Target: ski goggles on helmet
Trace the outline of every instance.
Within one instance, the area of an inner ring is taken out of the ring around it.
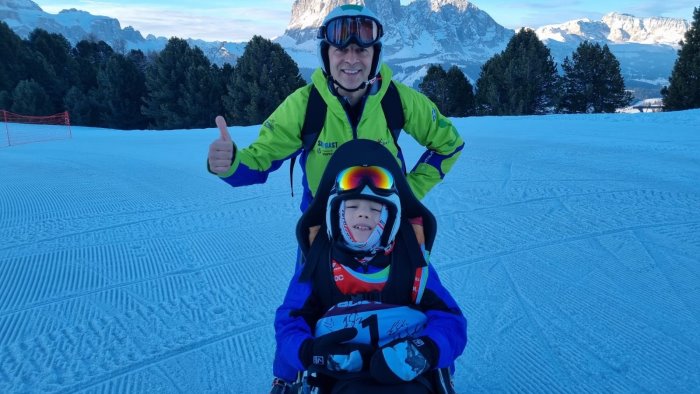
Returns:
[[[378,42],[383,34],[383,29],[380,23],[375,19],[363,16],[345,16],[330,20],[324,25],[319,28],[317,38],[323,39],[333,46],[340,48],[345,48],[353,42],[362,48],[366,48],[372,46]]]
[[[368,186],[376,193],[380,195],[388,195],[396,193],[396,188],[393,175],[389,171],[382,167],[374,166],[354,166],[345,169],[338,174],[335,187],[338,194],[345,192],[356,190],[364,186]]]

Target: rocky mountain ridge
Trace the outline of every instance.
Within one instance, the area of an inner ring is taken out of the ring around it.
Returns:
[[[162,50],[167,43],[168,38],[149,35],[145,37],[137,30],[130,26],[122,28],[120,23],[117,19],[105,16],[94,15],[87,12],[75,9],[62,10],[57,14],[51,14],[43,11],[39,5],[30,0],[0,0],[0,20],[6,23],[22,38],[27,38],[33,29],[40,28],[52,33],[62,34],[73,46],[82,39],[99,40],[104,41],[118,51],[127,51],[133,49],[139,49],[145,52]],[[187,40],[192,45],[198,45],[210,59],[218,64],[229,63],[234,63],[239,55],[243,52],[245,44],[239,43],[217,42],[208,42],[191,38]]]
[[[678,43],[682,40],[685,33],[690,27],[690,23],[682,19],[659,17],[639,18],[631,15],[612,12],[606,15],[599,21],[593,21],[589,19],[581,19],[569,21],[561,24],[543,26],[534,30],[542,41],[551,40],[562,42],[574,42],[578,43],[584,40],[611,43],[632,43],[653,45],[658,44],[678,47]]]
[[[478,78],[481,65],[493,55],[502,51],[515,32],[502,26],[473,3],[466,0],[417,0],[407,5],[401,5],[399,0],[295,0],[292,6],[290,22],[284,34],[274,40],[282,45],[297,63],[305,77],[318,65],[316,29],[329,11],[338,5],[347,3],[364,4],[378,14],[385,25],[384,60],[394,68],[397,79],[409,84],[415,84],[420,81],[430,64],[459,65],[473,82]],[[641,18],[619,13],[611,13],[596,21],[581,19],[535,28],[536,33],[551,50],[554,58],[560,64],[585,39],[608,45],[619,60],[628,86],[636,90],[637,97],[644,98],[655,92],[666,82],[675,61],[678,43],[690,26],[687,20],[659,17]],[[132,27],[122,28],[118,20],[73,9],[51,14],[45,12],[32,0],[0,0],[0,18],[22,37],[26,37],[36,27],[64,35],[73,45],[84,38],[103,40],[118,50],[140,49],[146,51],[160,51],[168,41],[165,37],[144,36]],[[212,61],[218,64],[233,63],[244,50],[245,43],[211,42],[189,39],[190,45],[198,45]]]

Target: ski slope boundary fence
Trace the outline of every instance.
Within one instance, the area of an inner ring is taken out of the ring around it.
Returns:
[[[0,119],[4,124],[4,130],[0,132],[0,147],[16,145],[27,143],[72,138],[69,113],[68,111],[47,116],[29,116],[17,114],[4,110],[0,110]]]

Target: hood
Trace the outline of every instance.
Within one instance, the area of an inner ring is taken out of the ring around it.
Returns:
[[[303,254],[306,255],[310,249],[309,234],[318,232],[318,236],[326,237],[326,209],[330,191],[334,185],[337,174],[342,170],[349,167],[365,165],[383,167],[392,173],[400,200],[402,216],[402,225],[408,225],[407,218],[422,217],[426,251],[431,251],[437,227],[434,215],[421,203],[413,193],[395,157],[384,146],[377,142],[363,139],[348,141],[340,146],[332,156],[322,176],[316,195],[298,222],[296,231],[299,244]]]

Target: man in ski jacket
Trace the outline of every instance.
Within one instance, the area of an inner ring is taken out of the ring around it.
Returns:
[[[424,95],[392,79],[392,70],[381,62],[383,28],[378,18],[366,7],[359,5],[342,5],[331,11],[320,27],[318,53],[322,66],[312,74],[312,83],[299,89],[286,98],[262,125],[258,138],[247,148],[240,149],[230,138],[223,117],[216,118],[222,136],[210,145],[207,169],[234,187],[266,182],[269,172],[277,170],[285,160],[299,156],[302,173],[303,195],[300,208],[303,212],[315,194],[322,174],[331,156],[339,146],[351,140],[366,139],[380,142],[392,153],[406,173],[407,168],[395,135],[389,128],[387,118],[382,106],[382,101],[392,83],[398,92],[404,119],[403,130],[428,149],[406,177],[414,193],[421,198],[445,176],[460,155],[464,142],[450,120],[440,114],[436,106]],[[311,90],[316,88],[327,108],[324,124],[310,150],[304,149],[302,131]]]
[[[436,219],[414,196],[392,154],[375,141],[358,140],[347,143],[337,150],[323,175],[317,194],[297,225],[297,236],[304,259],[291,281],[283,303],[277,310],[275,321],[277,348],[274,369],[277,379],[272,392],[285,392],[282,388],[295,381],[300,371],[309,370],[318,374],[311,384],[329,391],[367,394],[388,392],[419,393],[441,392],[435,387],[449,387],[449,372],[445,372],[463,351],[467,341],[466,319],[453,298],[441,283],[436,272],[428,262],[436,231]],[[422,217],[423,226],[411,225],[406,217]]]

